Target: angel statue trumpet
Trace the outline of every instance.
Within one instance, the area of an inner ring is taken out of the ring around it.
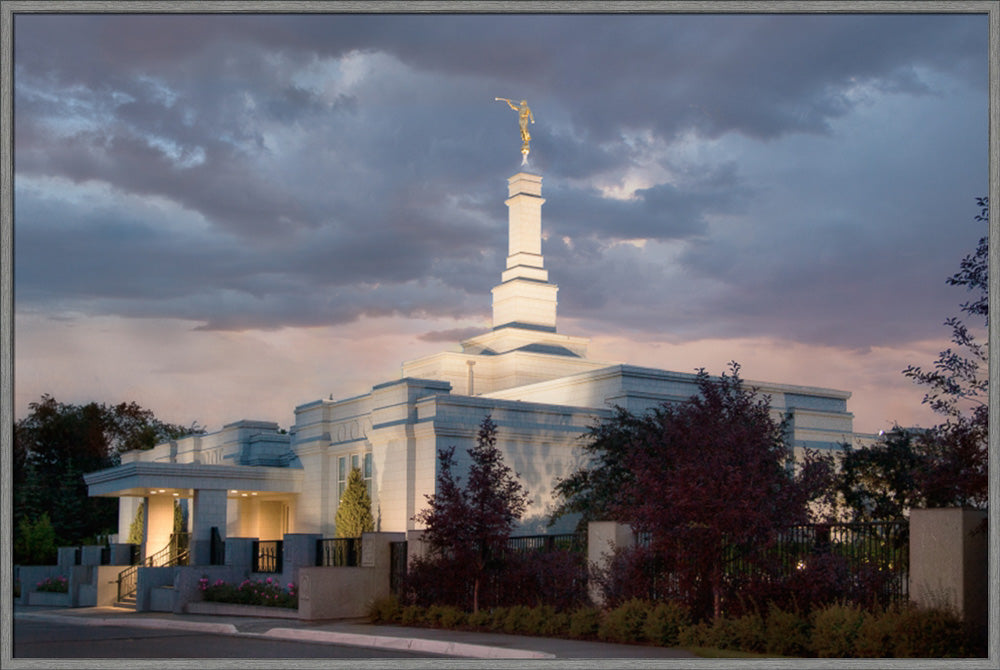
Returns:
[[[527,157],[530,151],[529,145],[531,137],[528,128],[528,123],[535,123],[532,113],[525,99],[521,100],[519,105],[516,105],[511,99],[496,97],[494,101],[505,101],[511,109],[518,112],[519,123],[522,142],[521,152],[523,156],[522,159],[522,165],[527,164]]]

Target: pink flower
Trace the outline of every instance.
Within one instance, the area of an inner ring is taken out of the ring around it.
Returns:
[[[272,578],[268,577],[266,580],[266,584],[271,584],[272,582]]]

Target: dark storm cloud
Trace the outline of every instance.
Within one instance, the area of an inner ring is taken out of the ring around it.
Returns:
[[[343,323],[361,315],[478,316],[485,314],[506,252],[505,177],[518,169],[516,115],[493,96],[527,97],[535,110],[531,162],[545,174],[544,251],[560,290],[560,314],[623,327],[656,328],[655,315],[671,314],[678,333],[800,330],[806,340],[841,343],[854,339],[828,323],[845,303],[870,318],[895,290],[907,294],[892,303],[916,308],[921,293],[908,290],[941,243],[931,232],[949,209],[981,192],[977,160],[985,160],[985,133],[957,131],[967,119],[946,106],[909,165],[936,155],[940,169],[962,174],[968,194],[927,183],[894,184],[904,170],[876,172],[843,191],[844,218],[874,220],[886,201],[909,200],[895,209],[918,221],[897,254],[887,241],[901,233],[869,226],[847,244],[829,213],[811,207],[847,186],[815,172],[815,154],[779,156],[788,174],[759,176],[770,168],[758,159],[773,143],[845,133],[837,124],[864,111],[872,100],[895,94],[914,104],[948,98],[936,77],[982,95],[985,131],[986,21],[973,16],[709,15],[616,16],[332,15],[18,15],[15,20],[16,299],[25,307],[77,305],[96,312],[191,318],[212,329]],[[107,184],[99,203],[65,197],[64,181],[83,191]],[[631,171],[641,176],[628,199],[604,195]],[[831,219],[833,232],[817,244],[789,212],[819,228]],[[664,290],[664,271],[692,277],[696,288]],[[874,164],[880,130],[868,128],[872,156],[828,157]],[[137,197],[170,203],[169,214],[135,207]],[[690,150],[704,142],[726,144],[716,153]],[[944,205],[930,217],[921,193]],[[899,320],[901,333],[913,332],[913,315]],[[734,138],[744,138],[741,151],[726,155]],[[981,156],[967,146],[969,136],[982,142]],[[649,240],[641,250],[621,240]],[[775,291],[795,314],[775,304]],[[820,180],[826,191],[805,193]],[[828,273],[816,249],[831,259]]]

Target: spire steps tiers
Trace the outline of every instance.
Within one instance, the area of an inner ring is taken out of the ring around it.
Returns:
[[[482,395],[604,367],[609,364],[587,359],[588,338],[565,335],[556,332],[557,285],[549,283],[541,251],[541,176],[521,171],[508,179],[509,251],[500,284],[493,288],[493,326],[490,331],[461,341],[461,352],[443,352],[403,363],[403,377],[448,380],[454,393]]]
[[[508,199],[504,202],[508,206],[509,222],[509,248],[506,267],[501,276],[501,283],[493,288],[493,330],[510,327],[547,332],[556,332],[557,285],[549,283],[541,250],[541,207],[545,200],[541,196],[541,176],[525,172],[519,172],[508,179]]]

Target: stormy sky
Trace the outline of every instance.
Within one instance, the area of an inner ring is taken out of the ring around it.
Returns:
[[[929,366],[949,341],[943,322],[970,296],[945,282],[986,231],[974,202],[988,191],[988,25],[986,15],[825,14],[467,15],[16,15],[14,23],[15,411],[47,392],[65,402],[136,400],[165,420],[216,427],[247,416],[292,424],[294,406],[320,397],[352,395],[398,375],[399,362],[441,350],[490,326],[490,288],[498,283],[507,249],[506,179],[521,168],[516,114],[494,97],[527,99],[534,114],[529,169],[543,175],[543,254],[559,294],[559,331],[593,338],[591,357],[691,372],[702,366],[717,374],[734,358],[750,379],[847,389],[857,431],[935,421],[901,370],[910,363]]]

